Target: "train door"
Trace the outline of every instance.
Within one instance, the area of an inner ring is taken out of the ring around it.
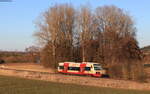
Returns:
[[[92,74],[95,73],[94,67],[92,63],[90,68],[91,68],[90,74],[91,72]]]
[[[69,63],[64,63],[64,72],[67,72],[68,71]]]
[[[84,73],[86,64],[80,64],[80,72],[83,74]]]

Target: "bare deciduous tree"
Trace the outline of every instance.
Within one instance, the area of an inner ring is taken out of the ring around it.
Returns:
[[[104,63],[108,65],[113,67],[117,65],[119,67],[120,64],[122,64],[121,66],[127,65],[126,70],[127,70],[129,74],[126,75],[129,75],[133,69],[131,69],[132,64],[130,63],[133,62],[137,62],[137,60],[141,60],[141,55],[139,47],[136,45],[138,44],[135,38],[136,29],[134,25],[134,21],[133,21],[131,16],[129,16],[127,12],[125,12],[121,9],[114,6],[103,6],[105,7],[100,7],[96,9],[96,16],[98,27],[99,33],[100,31],[102,35],[102,39],[101,46],[100,46],[98,54],[100,54],[99,52],[101,51],[104,59]],[[123,68],[121,68],[116,72],[120,71],[120,73],[123,73],[121,72]],[[114,77],[115,75],[116,74],[111,73]],[[130,79],[130,77],[129,77],[126,79]],[[114,72],[112,69],[111,72]],[[139,64],[141,63],[139,62],[138,62]],[[102,51],[100,50],[102,49]],[[131,78],[132,80],[132,77]]]
[[[43,58],[43,64],[46,66],[56,67],[57,62],[70,61],[83,61],[81,62],[89,61],[93,62],[94,61],[100,63],[109,67],[110,69],[111,77],[117,77],[129,79],[134,79],[140,77],[142,70],[142,66],[140,62],[142,58],[141,53],[136,40],[136,29],[134,25],[134,22],[129,14],[121,9],[114,6],[108,6],[98,7],[95,11],[91,11],[89,7],[83,6],[79,11],[70,5],[64,4],[59,5],[55,5],[47,10],[47,11],[43,13],[42,18],[37,24],[39,32],[35,34],[42,43],[44,43],[43,48],[42,54]],[[135,76],[137,69],[136,71],[131,68],[138,66],[140,70],[138,76]]]
[[[44,13],[42,17],[43,17],[42,21],[38,22],[37,25],[39,28],[39,33],[38,31],[35,35],[44,43],[45,50],[50,50],[51,54],[49,55],[52,59],[45,62],[50,62],[55,64],[55,68],[57,62],[62,61],[71,60],[72,54],[73,35],[74,20],[74,16],[75,12],[74,8],[71,7],[71,5],[63,4],[65,5],[55,5],[54,7],[50,8]]]

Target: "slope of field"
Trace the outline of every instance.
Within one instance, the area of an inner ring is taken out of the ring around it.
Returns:
[[[56,82],[70,84],[85,85],[89,86],[104,87],[114,88],[127,89],[145,90],[150,90],[150,83],[141,83],[133,81],[119,80],[114,79],[98,78],[91,77],[79,76],[66,75],[55,73],[49,69],[45,69],[41,66],[38,64],[4,64],[0,65],[0,75],[10,76],[14,76],[18,77],[31,79],[42,80],[53,82]],[[48,71],[50,72],[47,72]]]
[[[150,94],[150,91],[146,91],[132,90],[117,89],[107,88],[102,88],[87,86],[82,85],[66,84],[49,82],[45,81],[31,80],[21,78],[11,77],[4,76],[0,76],[0,94]]]

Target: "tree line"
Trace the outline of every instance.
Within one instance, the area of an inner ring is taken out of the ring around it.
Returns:
[[[39,42],[42,47],[41,56],[41,60],[42,64],[46,67],[56,68],[58,63],[66,61],[81,62],[97,62],[110,69],[109,70],[110,76],[115,78],[132,79],[144,79],[144,74],[142,64],[141,62],[143,57],[138,45],[136,38],[136,29],[135,24],[131,16],[127,12],[122,9],[115,6],[100,6],[95,9],[91,9],[87,6],[83,6],[79,8],[75,8],[71,5],[67,4],[62,4],[58,5],[56,4],[45,11],[41,14],[40,18],[36,21],[37,32],[35,32],[35,36],[36,36]]]

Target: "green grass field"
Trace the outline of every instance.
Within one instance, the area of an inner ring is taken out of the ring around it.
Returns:
[[[31,80],[21,78],[9,77],[4,76],[0,76],[0,94],[150,94],[150,91],[145,91],[129,90],[118,89],[106,88],[101,88],[88,86],[84,86],[69,84],[54,83],[45,81]]]

